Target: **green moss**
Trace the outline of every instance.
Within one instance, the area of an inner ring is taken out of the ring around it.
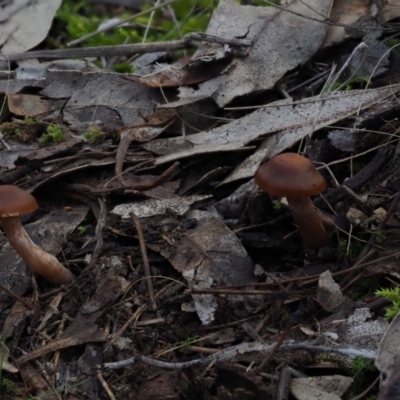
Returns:
[[[395,38],[391,39],[389,39],[385,41],[385,44],[390,48],[391,48],[395,51],[399,53],[400,51],[400,40]]]
[[[375,242],[378,244],[382,244],[384,241],[386,237],[384,232],[382,230],[376,229],[371,230],[367,229],[366,228],[366,232],[370,233],[373,237],[374,235]]]
[[[388,320],[392,320],[395,316],[396,317],[400,310],[400,287],[395,287],[397,288],[386,288],[378,290],[374,293],[378,296],[386,298],[386,299],[392,303],[392,306],[387,308],[386,311],[386,316]]]
[[[39,140],[42,145],[53,143],[56,142],[60,142],[63,138],[64,133],[62,128],[59,125],[55,124],[49,124],[46,130],[46,133],[41,136]]]
[[[354,375],[360,374],[362,372],[371,372],[376,370],[375,366],[371,360],[359,357],[355,357],[352,361],[351,369],[351,373]]]
[[[338,249],[339,253],[346,256],[351,263],[355,262],[363,248],[363,244],[357,240],[356,239],[352,239],[350,244],[350,248],[348,245],[348,240],[344,239],[341,239],[338,244]]]
[[[113,70],[118,73],[133,73],[134,71],[134,70],[130,63],[125,61],[125,62],[118,63],[113,66]]]
[[[34,122],[34,119],[31,117],[29,117],[25,116],[23,122],[26,124],[30,124]],[[41,121],[36,121],[39,122]]]
[[[106,135],[102,129],[96,126],[92,126],[87,129],[87,130],[83,135],[84,139],[91,144],[95,144],[100,142],[104,139]]]
[[[166,8],[155,10],[150,20],[151,12],[133,20],[132,23],[141,25],[137,27],[120,27],[97,35],[85,41],[82,45],[86,47],[105,45],[119,45],[125,43],[151,42],[180,39],[184,35],[191,32],[205,32],[214,9],[219,5],[217,0],[176,0]],[[110,19],[107,15],[99,15],[90,0],[64,0],[56,15],[54,23],[54,35],[50,34],[49,37],[58,37],[63,44],[83,37],[97,30],[100,24]],[[128,11],[118,16],[121,20],[134,15],[134,11]],[[254,0],[253,4],[261,6],[269,6],[264,0]],[[153,3],[145,3],[142,7],[142,11],[154,7]],[[145,38],[146,26],[150,26]],[[278,0],[274,0],[274,4],[280,2]]]
[[[282,202],[279,200],[273,200],[273,202],[272,202],[274,210],[278,211],[282,210],[283,206]]]
[[[164,40],[179,39],[182,34],[194,31],[203,31],[207,28],[210,16],[215,6],[213,0],[200,0],[193,2],[185,0],[178,0],[171,4],[172,9],[178,22],[178,27],[175,23],[171,13],[165,12],[165,10],[156,10],[145,41],[149,42]],[[110,19],[106,16],[98,16],[93,6],[88,0],[75,1],[69,0],[65,0],[57,13],[55,24],[64,32],[66,32],[66,37],[62,40],[66,42],[78,39],[88,34],[96,31],[101,23]],[[119,27],[108,32],[104,32],[89,39],[84,42],[84,46],[116,45],[127,43],[139,43],[143,41],[144,37],[145,29],[134,28],[130,27]],[[131,22],[148,26],[150,19],[150,11],[149,13],[134,20]],[[133,15],[133,12],[127,12],[119,16],[121,20]],[[145,4],[142,8],[143,11],[154,6],[153,4]],[[153,27],[157,28],[157,31],[150,29]],[[168,33],[159,32],[160,29]]]
[[[337,82],[331,87],[331,91],[337,91],[335,90],[345,91],[349,91],[355,89],[364,88],[365,86],[370,84],[370,80],[369,77],[363,76],[357,76],[349,80],[343,85],[343,83],[341,82]]]
[[[353,399],[359,396],[365,389],[369,382],[373,381],[377,377],[378,373],[377,369],[374,365],[373,360],[366,359],[359,357],[353,359],[351,364],[349,368],[349,372],[353,378],[353,382],[351,386],[349,391],[345,397],[345,399]],[[370,394],[370,399],[374,398],[374,394]]]

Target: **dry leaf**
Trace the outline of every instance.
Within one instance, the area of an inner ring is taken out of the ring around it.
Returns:
[[[20,53],[31,49],[37,45],[45,39],[50,28],[55,14],[61,4],[61,0],[38,0],[34,1],[24,0],[14,0],[6,3],[1,8],[1,12],[0,17],[1,21],[0,26],[0,36],[3,46],[1,50],[2,54]]]
[[[229,103],[236,97],[263,90],[271,89],[285,73],[306,62],[319,49],[324,37],[328,25],[317,22],[329,15],[332,4],[332,0],[309,0],[305,1],[295,0],[290,1],[284,9],[269,7],[241,6],[230,0],[220,0],[218,8],[214,12],[207,30],[207,34],[223,37],[245,38],[253,42],[253,47],[246,49],[247,57],[243,58],[234,58],[228,69],[225,79],[213,96],[218,105],[222,107]],[[213,59],[217,60],[229,56],[230,49],[226,50],[225,45],[219,45],[203,43],[193,56],[191,62]]]
[[[174,268],[181,272],[191,288],[201,289],[216,286],[221,286],[245,284],[249,284],[255,281],[253,273],[253,264],[250,259],[240,241],[222,222],[206,212],[197,210],[186,214],[187,218],[195,218],[198,225],[179,241],[175,243],[173,250],[165,249],[160,246],[157,250],[170,261]],[[214,319],[218,304],[215,297],[210,294],[192,294],[196,311],[203,324],[210,324]],[[246,306],[246,300],[252,296],[232,296],[226,296],[227,301],[235,311]],[[155,250],[156,246],[149,246]],[[188,310],[192,309],[185,306]]]
[[[375,361],[375,365],[384,376],[388,377],[394,373],[398,373],[398,370],[394,370],[394,368],[400,360],[400,314],[398,314],[393,320],[390,324],[382,339],[380,343]]]
[[[333,311],[339,307],[347,298],[342,293],[339,286],[333,279],[330,271],[326,271],[321,274],[318,283],[317,300],[323,308],[327,311]]]
[[[213,196],[206,196],[194,195],[183,197],[177,196],[169,198],[154,199],[150,199],[139,202],[121,204],[115,207],[111,212],[115,214],[119,215],[123,218],[130,218],[130,213],[132,212],[139,217],[148,217],[158,215],[163,215],[168,208],[179,215],[182,215],[189,210],[191,205],[197,202],[211,198]]]
[[[345,26],[335,25],[335,23],[340,24],[351,25],[368,13],[369,7],[368,2],[364,0],[335,0],[331,11],[330,20],[334,23],[328,27],[324,41],[321,47],[325,47],[340,43],[345,39]]]
[[[276,101],[265,108],[261,108],[246,116],[211,130],[183,137],[162,139],[157,139],[143,145],[144,148],[161,156],[155,160],[157,165],[196,155],[238,150],[243,148],[253,141],[269,134],[269,138],[264,146],[264,157],[271,157],[281,152],[303,138],[310,134],[310,128],[317,130],[351,116],[360,110],[367,108],[397,93],[400,89],[400,84],[385,88],[369,90],[357,90],[349,92],[335,92],[322,99],[318,96],[294,102],[287,100]],[[260,163],[260,155],[258,155],[252,164],[243,171],[240,166],[223,182],[226,183],[237,179],[253,177]]]
[[[324,376],[305,378],[295,378],[291,381],[290,390],[295,397],[300,400],[340,400],[353,381],[354,379],[340,375],[332,375],[330,376]]]

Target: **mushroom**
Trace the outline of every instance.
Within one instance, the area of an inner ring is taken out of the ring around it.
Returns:
[[[4,185],[0,187],[0,222],[6,236],[10,244],[21,257],[31,268],[35,272],[42,276],[49,281],[56,285],[68,284],[74,280],[72,273],[67,269],[53,256],[44,251],[43,249],[34,244],[23,227],[20,220],[20,215],[26,214],[32,212],[39,207],[34,197],[29,193],[15,186],[9,185]]]
[[[328,245],[328,235],[317,212],[312,203],[310,196],[318,194],[326,188],[326,184],[325,180],[317,170],[312,162],[308,159],[295,153],[286,153],[275,156],[266,163],[259,167],[255,175],[255,181],[262,190],[274,196],[281,197],[286,197],[294,219],[299,229],[301,235],[307,247],[318,248]]]

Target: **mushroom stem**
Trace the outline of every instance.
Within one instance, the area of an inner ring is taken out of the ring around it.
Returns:
[[[316,248],[327,246],[329,243],[328,235],[316,210],[310,198],[310,197],[305,196],[303,197],[287,197],[288,204],[292,211],[293,218],[299,229],[301,235],[307,247]]]
[[[5,234],[10,244],[21,257],[31,268],[35,272],[54,284],[58,285],[67,284],[73,281],[74,277],[71,272],[67,269],[53,256],[44,251],[43,249],[34,244],[22,225],[19,217],[8,217],[6,218],[0,218],[1,224]]]

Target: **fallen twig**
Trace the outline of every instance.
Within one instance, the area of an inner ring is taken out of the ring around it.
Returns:
[[[194,365],[202,365],[210,363],[214,360],[223,361],[236,357],[237,355],[255,351],[260,352],[268,352],[272,350],[276,343],[270,345],[255,342],[251,343],[244,343],[224,349],[216,353],[203,358],[189,361],[176,363],[163,361],[141,355],[117,362],[107,363],[103,364],[103,368],[107,370],[114,370],[127,367],[139,361],[152,366],[165,369],[173,370],[190,367]],[[333,347],[323,346],[316,346],[305,343],[299,343],[297,344],[289,344],[283,345],[277,350],[282,351],[305,350],[322,353],[338,353],[352,358],[361,357],[368,359],[375,359],[376,352],[362,349]]]
[[[94,250],[90,261],[81,273],[78,279],[80,279],[89,273],[94,267],[97,263],[99,257],[100,257],[103,246],[103,230],[105,226],[106,217],[107,213],[107,209],[105,204],[103,200],[99,198],[98,201],[100,208],[100,212],[99,214],[95,231],[96,245]]]
[[[81,48],[75,48],[48,50],[29,51],[21,53],[1,55],[0,60],[10,62],[34,58],[51,59],[64,59],[80,57],[84,58],[89,57],[97,57],[128,56],[134,54],[142,54],[160,52],[169,52],[186,49],[197,48],[199,43],[191,38],[198,37],[203,41],[214,42],[228,44],[235,47],[249,47],[249,40],[217,38],[215,36],[205,35],[197,36],[190,34],[183,39],[164,42],[140,43],[111,46],[101,46]]]
[[[0,284],[0,290],[4,291],[6,293],[15,300],[20,302],[21,303],[26,307],[29,309],[33,309],[34,307],[33,305],[29,303],[24,299],[13,292],[4,286],[5,285]]]
[[[149,295],[153,310],[157,309],[156,297],[155,299],[154,289],[151,277],[151,273],[149,261],[147,254],[145,242],[143,233],[140,221],[138,217],[131,211],[130,215],[135,225],[138,237],[144,268],[146,278],[146,282],[148,287]]]

